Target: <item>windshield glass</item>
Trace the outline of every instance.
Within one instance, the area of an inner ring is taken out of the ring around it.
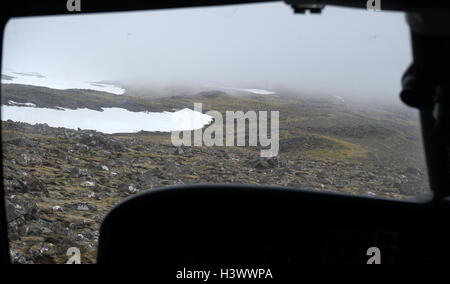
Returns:
[[[294,15],[288,5],[266,4],[142,12],[12,19],[8,22],[5,32],[3,51],[1,112],[2,124],[3,172],[12,260],[18,263],[65,263],[67,249],[74,247],[80,250],[82,263],[95,263],[99,227],[103,217],[118,202],[133,194],[172,185],[210,183],[225,183],[274,185],[306,190],[402,199],[416,197],[429,191],[417,112],[403,105],[399,99],[401,75],[411,61],[408,30],[403,14],[326,7],[322,15]]]

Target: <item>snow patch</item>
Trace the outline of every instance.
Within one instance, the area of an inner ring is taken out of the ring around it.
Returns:
[[[276,92],[272,91],[271,91],[260,89],[248,88],[250,89],[244,88],[226,87],[216,87],[218,88],[231,90],[247,92],[255,94],[266,95],[270,95],[277,94]]]
[[[109,84],[98,83],[92,82],[74,82],[53,80],[45,76],[35,72],[17,72],[6,70],[2,71],[2,75],[8,76],[5,78],[2,76],[1,84],[16,84],[38,86],[42,87],[46,87],[54,89],[64,90],[69,89],[83,89],[88,90],[101,91],[111,93],[117,95],[121,95],[125,93],[125,89]]]
[[[7,102],[11,105],[22,106],[32,107],[36,107],[36,105],[32,103],[20,103],[10,100]]]
[[[344,98],[340,96],[334,95],[333,97],[341,101],[341,102],[345,102]]]
[[[72,129],[77,129],[94,130],[108,134],[117,133],[132,133],[142,131],[157,131],[166,132],[199,129],[213,121],[212,117],[208,115],[186,108],[175,112],[134,112],[121,108],[102,108],[103,111],[98,111],[85,108],[77,109],[67,109],[63,108],[55,109],[18,106],[2,105],[1,118],[4,121],[9,120],[28,123],[33,125],[38,123],[43,124],[45,123],[52,127],[62,127]]]

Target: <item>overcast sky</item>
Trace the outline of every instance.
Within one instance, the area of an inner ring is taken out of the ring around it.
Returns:
[[[374,96],[397,98],[400,87],[400,77],[411,60],[408,29],[403,13],[373,12],[362,10],[326,7],[322,15],[294,15],[290,7],[281,3],[263,4],[141,12],[14,19],[7,24],[4,41],[3,66],[18,71],[34,71],[55,79],[93,81],[108,79],[150,83],[155,82],[169,83],[188,82],[194,84],[262,88],[270,89],[276,86],[296,87],[303,90],[347,96],[363,94]]]

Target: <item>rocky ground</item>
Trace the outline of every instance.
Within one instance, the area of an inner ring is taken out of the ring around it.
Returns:
[[[427,179],[420,151],[420,141],[418,127],[406,116],[383,113],[348,110],[344,105],[323,103],[313,111],[302,102],[278,102],[249,98],[238,100],[221,93],[216,96],[203,94],[190,98],[178,98],[174,100],[159,100],[158,104],[167,108],[202,100],[206,109],[230,110],[263,109],[280,108],[281,119],[280,154],[275,158],[265,159],[259,157],[260,149],[256,147],[173,147],[168,134],[160,133],[145,133],[108,135],[93,131],[55,128],[40,124],[32,125],[7,121],[2,124],[3,169],[10,242],[13,261],[19,263],[64,263],[67,259],[66,252],[69,247],[77,247],[81,250],[83,263],[95,263],[99,227],[102,219],[113,206],[128,196],[144,191],[176,184],[225,183],[277,185],[303,189],[396,198],[410,198],[427,192]]]

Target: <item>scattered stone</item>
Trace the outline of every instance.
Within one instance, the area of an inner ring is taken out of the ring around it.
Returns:
[[[419,173],[420,173],[418,169],[410,167],[409,166],[406,170],[406,173],[410,175],[415,176],[419,175]]]
[[[17,179],[18,186],[16,188],[17,191],[22,193],[33,192],[44,193],[42,194],[48,195],[48,192],[44,185],[38,178],[31,174],[26,172],[22,172],[21,177],[21,179]]]
[[[83,181],[85,182],[81,183],[81,186],[86,187],[93,187],[95,186],[95,182],[87,181]]]
[[[259,157],[251,160],[250,159],[249,165],[254,168],[257,169],[266,169],[275,168],[279,166],[279,162],[278,158],[274,157],[270,158],[263,158]]]
[[[72,169],[69,175],[72,178],[79,178],[84,176],[88,176],[90,175],[88,169],[81,168],[77,167],[76,167]]]
[[[54,211],[61,211],[62,209],[60,206],[56,205],[57,206],[53,206],[52,209]]]
[[[79,203],[73,203],[66,206],[69,208],[74,209],[80,211],[97,211],[97,208],[93,205],[89,203],[85,202],[81,202]]]
[[[182,148],[181,147],[177,147],[175,151],[175,154],[178,155],[184,155],[184,152]]]
[[[124,193],[127,194],[132,194],[138,192],[138,190],[135,184],[131,183],[123,183],[118,187],[119,191]]]

